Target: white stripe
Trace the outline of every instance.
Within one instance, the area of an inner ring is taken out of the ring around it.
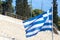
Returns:
[[[51,11],[49,14],[48,12],[48,16],[53,14],[52,13]]]
[[[27,30],[29,30],[39,27],[43,26],[44,23],[40,23],[42,24],[37,24],[33,26],[29,29]]]
[[[52,12],[51,12],[47,15],[52,15]]]
[[[52,23],[52,20],[48,20],[45,22]]]
[[[50,15],[53,13],[51,11],[50,13],[48,9],[47,14]]]
[[[46,12],[49,13],[49,10]]]
[[[46,16],[52,15],[52,12],[49,13],[48,11],[47,14],[44,14],[43,17],[48,17]]]
[[[53,13],[48,11],[50,10],[47,11],[48,16],[52,14]]]
[[[47,17],[53,13],[46,13],[48,14],[44,14],[42,18],[40,18],[37,20],[35,19],[31,21],[25,22],[24,25],[27,25],[31,23],[35,20],[38,21],[43,20],[43,17]]]
[[[34,22],[40,21],[43,20],[44,20],[43,17],[38,19]]]
[[[46,23],[47,22],[52,23],[52,20],[49,20],[49,16],[45,22]]]
[[[26,22],[25,21],[24,25],[27,25],[33,22],[34,20]],[[36,20],[35,18],[36,21],[35,22],[39,21],[44,20],[43,17]]]
[[[35,31],[27,33],[26,35],[32,35],[38,32],[40,30],[35,30]]]
[[[43,17],[47,17],[48,15],[49,14],[44,14]]]
[[[52,25],[46,25],[42,27],[43,29],[46,28],[52,28]]]
[[[37,19],[33,19],[35,20],[29,21],[24,23],[24,25],[28,25]]]

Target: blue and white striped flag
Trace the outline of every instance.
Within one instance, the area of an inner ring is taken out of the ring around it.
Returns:
[[[52,31],[52,9],[48,10],[48,11],[41,14],[37,16],[24,21],[23,21],[25,29],[27,30],[25,30],[26,32],[26,37],[30,37],[36,35],[38,32],[48,30]]]

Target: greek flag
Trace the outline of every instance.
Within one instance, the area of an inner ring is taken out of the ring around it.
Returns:
[[[34,17],[27,20],[25,20],[23,21],[24,25],[24,27],[26,30],[25,29],[26,33],[26,37],[28,37],[26,38],[34,36],[39,32],[43,31],[48,30],[52,31],[52,9],[47,10],[49,11],[43,13],[39,15]]]

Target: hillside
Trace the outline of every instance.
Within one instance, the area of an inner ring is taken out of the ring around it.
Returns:
[[[51,31],[42,31],[42,32],[40,32],[38,34],[32,37],[29,38],[26,38],[25,29],[24,29],[24,26],[22,22],[23,22],[23,20],[19,20],[20,19],[12,18],[12,17],[8,17],[8,16],[0,15],[0,38],[1,40],[5,40],[5,39],[3,39],[3,38],[8,38],[9,40],[11,39],[14,38],[15,40],[52,40],[52,32]],[[53,38],[54,40],[60,40],[60,34],[55,34],[55,33],[53,33]],[[60,31],[56,30],[59,33],[60,33]],[[4,37],[2,38],[2,37]]]

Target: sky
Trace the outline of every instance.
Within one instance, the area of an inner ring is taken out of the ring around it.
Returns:
[[[54,0],[32,0],[32,8],[35,9],[35,8],[38,9],[43,9],[41,10],[45,11],[49,10],[52,6],[52,1]],[[58,8],[58,14],[60,17],[60,0],[57,0]]]
[[[32,0],[32,9],[43,9],[41,10],[45,11],[49,10],[52,6],[52,0]],[[60,0],[57,0],[58,8],[58,14],[60,17]],[[12,5],[15,6],[16,2],[15,1],[17,0],[13,0],[13,1]],[[28,0],[29,4],[31,4],[31,0]]]

